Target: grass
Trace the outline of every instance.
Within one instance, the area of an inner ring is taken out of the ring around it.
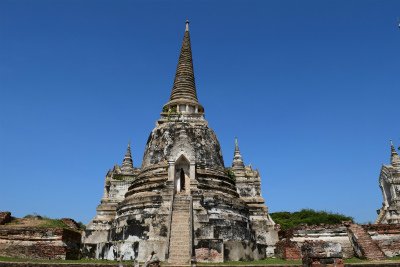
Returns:
[[[74,231],[75,231],[66,225],[62,220],[58,219],[53,219],[45,217],[43,217],[38,220],[41,222],[35,225],[29,226],[27,227],[51,228],[61,228],[68,229]],[[7,225],[20,225],[24,226],[24,224],[17,220],[15,220],[6,224]]]
[[[343,261],[345,264],[348,263],[364,263],[373,262],[370,260],[355,258],[351,258],[349,259],[343,259]]]
[[[196,263],[200,266],[205,265],[228,265],[232,266],[249,265],[270,265],[274,264],[291,265],[300,265],[303,263],[300,261],[287,261],[280,259],[265,259],[267,260],[251,261],[229,261],[221,263]],[[86,259],[78,260],[44,260],[26,259],[22,259],[6,257],[0,256],[0,261],[15,262],[28,262],[51,263],[96,263],[111,264],[115,265],[119,263],[117,261],[99,260],[90,260]],[[355,258],[349,259],[344,259],[344,263],[372,263],[372,261]],[[397,257],[392,257],[388,258],[389,261],[400,262],[400,256],[395,256]],[[134,265],[134,261],[123,261],[123,265]],[[165,262],[161,262],[161,265],[169,265]],[[139,264],[143,264],[142,262]]]
[[[29,259],[23,259],[6,257],[0,256],[0,261],[15,262],[30,262],[49,263],[103,263],[114,264],[118,264],[118,262],[117,261],[99,260],[89,260],[85,259],[79,260],[49,260]],[[122,263],[127,264],[134,265],[134,261],[125,261]]]
[[[252,261],[231,261],[220,263],[197,263],[197,265],[258,265],[279,264],[284,264],[288,265],[297,264],[301,264],[301,261],[287,261],[279,259],[266,259],[268,260]],[[84,259],[80,260],[44,260],[26,259],[22,259],[12,258],[0,256],[0,261],[15,262],[33,262],[56,263],[99,263],[114,264],[118,264],[118,261],[96,260],[88,260]],[[123,265],[134,265],[134,261],[123,261]],[[161,265],[167,265],[168,263],[162,261]]]
[[[373,263],[374,261],[363,259],[355,258],[351,258],[349,259],[343,259],[344,263]],[[400,256],[397,256],[393,257],[388,257],[387,260],[389,261],[400,262]]]
[[[269,258],[265,260],[253,261],[229,261],[218,263],[197,263],[197,265],[270,265],[275,264],[294,265],[300,265],[303,263],[300,261],[288,261],[280,259],[273,259]]]
[[[63,228],[70,229],[64,222],[58,219],[43,218],[39,220],[43,221],[44,222],[40,224],[36,227],[51,228]]]

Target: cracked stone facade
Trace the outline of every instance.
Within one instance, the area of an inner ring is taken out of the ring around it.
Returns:
[[[82,236],[82,254],[90,258],[113,260],[123,254],[125,260],[134,260],[144,261],[152,251],[156,251],[159,260],[177,263],[185,263],[195,256],[198,261],[211,262],[219,262],[229,260],[259,260],[273,254],[278,237],[274,222],[268,214],[268,209],[261,195],[261,179],[258,169],[253,170],[251,165],[245,166],[236,141],[233,164],[228,169],[224,164],[222,152],[217,136],[204,118],[204,107],[198,102],[194,77],[188,22],[187,22],[180,55],[170,99],[163,107],[161,115],[148,139],[140,168],[134,167],[129,144],[122,166],[115,165],[106,175],[103,198],[97,209],[97,215],[88,225]]]

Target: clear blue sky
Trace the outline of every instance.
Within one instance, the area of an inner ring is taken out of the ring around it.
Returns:
[[[400,1],[191,1],[10,1],[0,0],[0,211],[9,210],[17,218],[33,212],[55,218],[69,217],[87,224],[96,214],[96,207],[102,198],[105,175],[114,164],[121,164],[130,139],[134,164],[140,167],[146,141],[170,95],[186,21],[189,20],[197,91],[200,103],[205,107],[206,119],[219,138],[226,166],[232,165],[235,135],[245,163],[261,170],[262,194],[270,211],[295,211],[305,208],[337,212],[353,216],[359,222],[374,221],[383,198],[378,183],[381,165],[390,163],[390,138],[400,147],[400,32],[396,15],[400,15]]]

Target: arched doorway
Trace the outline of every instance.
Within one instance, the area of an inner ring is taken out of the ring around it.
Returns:
[[[175,194],[189,194],[190,176],[190,164],[188,160],[187,160],[185,156],[181,155],[177,161],[176,160],[175,165],[174,184]]]
[[[183,168],[181,168],[180,173],[180,184],[181,186],[180,185],[181,192],[185,191],[185,174]]]

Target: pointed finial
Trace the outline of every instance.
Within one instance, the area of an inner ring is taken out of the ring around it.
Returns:
[[[123,161],[121,170],[122,170],[123,173],[130,173],[133,169],[133,163],[131,155],[130,144],[130,140],[129,140],[126,154]]]
[[[237,150],[240,154],[238,146],[237,137],[235,137],[235,153]]]
[[[392,154],[393,152],[397,153],[392,142],[392,139],[390,139],[391,147]]]
[[[232,165],[232,169],[235,170],[244,170],[244,165],[243,160],[238,147],[237,137],[235,137],[235,148],[233,161]]]
[[[190,21],[186,20],[186,27],[185,31],[189,31],[189,22]]]
[[[391,146],[391,165],[397,167],[399,167],[400,165],[400,158],[394,147],[391,139],[390,138]]]

